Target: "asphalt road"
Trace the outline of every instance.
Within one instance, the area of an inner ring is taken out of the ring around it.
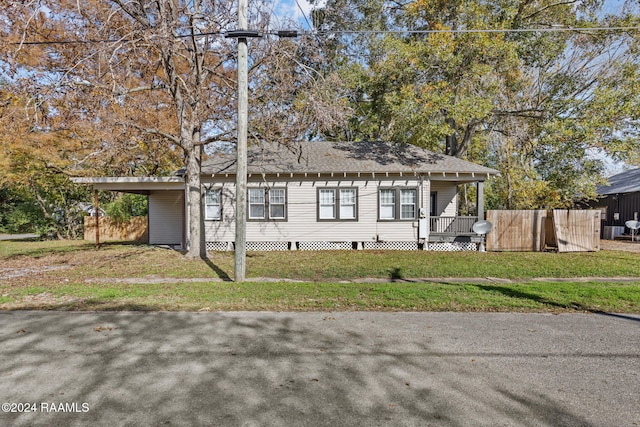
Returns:
[[[0,402],[2,406],[0,425],[31,426],[145,425],[292,426],[640,426],[640,316],[617,316],[593,314],[402,313],[150,313],[0,312]]]

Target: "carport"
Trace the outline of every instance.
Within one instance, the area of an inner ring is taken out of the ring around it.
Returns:
[[[183,177],[80,177],[72,178],[72,182],[79,184],[89,184],[93,186],[94,194],[94,211],[99,212],[98,191],[113,191],[147,195],[149,207],[148,220],[148,228],[149,244],[186,247],[186,224],[185,183]],[[99,228],[99,217],[96,216],[96,245],[100,245]]]

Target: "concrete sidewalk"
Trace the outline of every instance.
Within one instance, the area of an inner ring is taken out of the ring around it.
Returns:
[[[440,426],[640,426],[640,316],[581,314],[408,313],[341,312],[337,313],[122,313],[0,312],[0,403],[11,412],[0,412],[0,425],[78,425],[120,425],[373,426],[377,425]]]
[[[39,237],[37,234],[29,233],[25,234],[0,234],[0,241],[7,240],[26,240],[33,239]]]

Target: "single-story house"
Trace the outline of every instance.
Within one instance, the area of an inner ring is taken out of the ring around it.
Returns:
[[[473,223],[484,218],[484,180],[499,173],[495,170],[456,158],[435,153],[410,145],[375,142],[299,142],[291,145],[263,144],[249,147],[247,171],[247,250],[343,249],[440,249],[450,250],[475,249]],[[184,246],[187,239],[187,194],[183,175],[169,177],[121,178],[75,178],[74,182],[92,184],[94,189],[147,194],[149,203],[149,244]],[[201,177],[204,214],[205,239],[208,250],[232,250],[235,237],[235,217],[236,157],[235,153],[211,155],[202,165]],[[467,183],[477,183],[477,216],[458,216],[458,186]]]
[[[596,192],[599,196],[598,200],[590,204],[591,207],[601,210],[603,222],[601,227],[603,231],[603,238],[608,239],[612,239],[621,234],[629,233],[628,228],[625,232],[625,222],[631,220],[639,220],[640,206],[640,167],[620,173],[610,177],[608,185],[597,186]]]

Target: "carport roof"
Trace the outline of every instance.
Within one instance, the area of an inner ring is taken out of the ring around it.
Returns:
[[[174,176],[170,177],[77,177],[71,178],[72,182],[79,184],[92,184],[94,189],[108,191],[117,191],[146,194],[153,190],[184,190],[185,183],[183,177]]]

